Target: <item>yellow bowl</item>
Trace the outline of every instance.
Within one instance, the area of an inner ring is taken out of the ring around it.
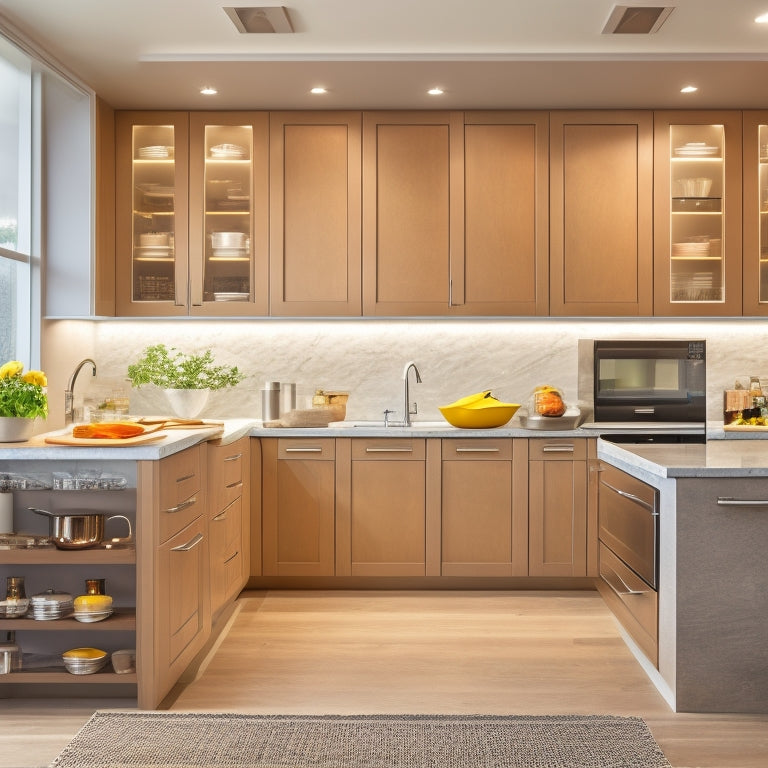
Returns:
[[[508,423],[519,408],[520,404],[502,403],[490,397],[485,398],[466,405],[457,405],[460,401],[447,406],[439,407],[440,412],[447,421],[455,427],[469,429],[483,429],[500,427]]]

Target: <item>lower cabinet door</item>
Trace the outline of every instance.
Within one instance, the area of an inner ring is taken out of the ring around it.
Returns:
[[[426,480],[425,441],[419,439],[379,439],[356,439],[352,441],[350,513],[350,571],[352,576],[426,576]]]
[[[333,576],[335,572],[335,452],[333,439],[290,439],[266,439],[262,440],[263,462],[263,575],[268,576]]]
[[[442,440],[441,576],[527,576],[527,530],[525,516],[516,515],[518,497],[522,494],[522,508],[527,511],[526,477],[516,472],[518,462],[513,462],[513,439],[463,439]],[[522,452],[522,473],[527,471],[527,453]]]
[[[156,672],[159,696],[166,694],[175,681],[206,642],[210,629],[208,546],[205,517],[202,515],[157,549],[157,575],[155,608],[156,634],[155,640],[157,661]]]
[[[587,480],[586,439],[531,439],[529,443],[529,576],[587,576]]]

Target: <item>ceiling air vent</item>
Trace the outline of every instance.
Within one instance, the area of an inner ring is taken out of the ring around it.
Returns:
[[[643,6],[626,6],[616,5],[611,13],[602,31],[603,34],[651,34],[657,32],[672,12],[675,7]]]
[[[224,7],[223,9],[240,33],[247,34],[272,33],[292,33],[293,29],[286,8],[282,6],[272,6],[268,7]]]

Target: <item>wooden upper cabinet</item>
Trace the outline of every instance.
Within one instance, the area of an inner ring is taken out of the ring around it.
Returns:
[[[451,313],[465,315],[546,315],[548,308],[548,119],[547,113],[511,112],[467,112],[465,116],[463,130],[463,248],[451,248]]]
[[[653,308],[653,117],[651,112],[596,111],[592,112],[553,112],[550,117],[550,314],[556,316],[618,316],[651,315]]]
[[[749,111],[743,113],[743,265],[743,315],[768,315],[768,111]]]
[[[656,315],[687,316],[729,316],[742,314],[742,116],[738,111],[667,111],[654,113],[655,262],[654,271],[655,284],[654,311]]]
[[[361,114],[357,112],[292,112],[270,114],[270,313],[279,316],[352,316],[361,314]]]
[[[363,114],[363,310],[365,315],[447,315],[450,302],[450,272],[451,248],[462,240],[451,228],[461,222],[461,197],[450,193],[460,187],[462,113],[441,112],[371,112]]]

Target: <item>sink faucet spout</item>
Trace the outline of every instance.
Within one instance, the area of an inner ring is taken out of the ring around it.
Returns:
[[[415,362],[409,361],[405,366],[403,375],[404,389],[403,427],[411,427],[411,415],[417,414],[417,407],[415,403],[411,404],[409,386],[409,374],[412,369],[414,371],[416,383],[423,383],[420,374]]]
[[[67,387],[64,393],[64,416],[65,424],[71,424],[74,419],[74,388],[77,377],[83,367],[87,364],[92,365],[92,374],[95,378],[97,370],[95,362],[91,358],[86,358],[77,365],[68,382]]]

